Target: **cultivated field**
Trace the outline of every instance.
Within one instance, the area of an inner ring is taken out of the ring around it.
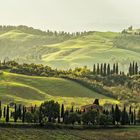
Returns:
[[[58,130],[38,129],[27,129],[19,128],[21,129],[15,128],[0,128],[0,140],[140,140],[140,127],[138,128],[119,129],[112,129],[114,130],[108,129],[104,130],[98,129],[100,130],[62,130],[58,129]]]

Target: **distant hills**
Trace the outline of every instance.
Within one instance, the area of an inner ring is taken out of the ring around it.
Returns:
[[[140,35],[135,33],[127,32],[120,33],[114,32],[94,32],[72,33],[72,34],[64,32],[60,32],[42,31],[31,27],[23,26],[0,26],[0,59],[2,60],[7,59],[5,60],[13,59],[19,62],[24,63],[22,62],[31,63],[40,63],[51,66],[55,68],[67,69],[71,67],[71,68],[81,66],[88,65],[91,69],[94,63],[110,63],[119,62],[119,64],[123,70],[127,70],[126,65],[131,61],[137,61],[140,65]]]

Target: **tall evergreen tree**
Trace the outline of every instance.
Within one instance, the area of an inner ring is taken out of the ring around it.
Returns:
[[[22,122],[24,123],[25,122],[25,118],[26,108],[27,107],[23,106],[23,109],[22,113],[23,111],[22,116]]]
[[[135,73],[135,62],[133,60],[132,71],[132,75],[136,74]]]
[[[132,65],[130,62],[129,70],[129,74],[131,77],[132,74],[132,70],[133,72],[132,68],[133,70]]]
[[[101,62],[100,70],[100,74],[103,75],[103,64]]]
[[[118,76],[119,70],[118,63],[116,63],[116,67],[115,70],[116,68],[115,72]]]
[[[117,104],[116,103],[115,112],[115,120],[117,123],[117,125],[120,121],[120,116],[121,118],[120,114],[120,110]]]
[[[6,122],[9,122],[9,106],[7,105],[6,118]]]
[[[136,112],[134,108],[134,125],[136,125]]]
[[[104,71],[103,73],[105,77],[107,73],[106,63],[104,63],[104,69],[103,67]]]
[[[2,112],[1,101],[0,102],[0,120],[2,117]]]
[[[112,122],[114,126],[115,124],[115,112],[113,104],[112,106],[111,114],[112,118]]]
[[[117,65],[113,64],[113,74],[117,73],[116,72],[116,66]]]
[[[96,72],[96,65],[94,63],[93,68],[93,73],[95,76]]]
[[[135,73],[133,73],[137,75],[138,73],[138,65],[136,61],[135,66]]]
[[[124,108],[122,112],[122,116],[121,123],[122,125],[126,125],[127,123],[127,116],[126,107],[124,105]]]
[[[100,73],[99,62],[97,65],[97,75],[101,74]]]
[[[4,105],[3,115],[4,119],[6,116],[6,107]]]
[[[110,65],[109,63],[107,66],[107,75],[110,75],[111,74]]]
[[[17,112],[17,105],[15,104],[14,117],[14,122],[17,122],[18,115]]]
[[[64,116],[64,104],[62,104],[61,109],[61,117],[63,120]]]

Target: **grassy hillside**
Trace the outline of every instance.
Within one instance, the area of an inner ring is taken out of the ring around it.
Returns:
[[[94,98],[96,98],[103,99],[102,104],[106,102],[112,102],[116,103],[118,102],[110,98],[104,96],[88,89],[75,82],[59,78],[49,78],[41,77],[29,76],[14,74],[13,74],[5,72],[0,76],[0,99],[5,102],[15,102],[13,101],[29,104],[38,104],[42,102],[43,101],[52,99],[68,105],[75,104],[73,105],[79,106],[83,104],[87,104],[90,102],[92,103]]]
[[[63,33],[59,34],[60,33],[45,32],[31,28],[19,26],[20,27],[10,27],[7,29],[0,31],[0,59],[14,59],[19,62],[24,62],[31,63],[31,62],[44,64],[49,65],[55,68],[67,69],[71,67],[81,66],[88,65],[91,69],[94,63],[102,63],[107,62],[111,63],[118,62],[122,70],[127,70],[126,65],[131,61],[136,60],[140,65],[140,36],[131,34],[129,35],[112,32],[88,32],[81,35],[76,36],[68,34]]]

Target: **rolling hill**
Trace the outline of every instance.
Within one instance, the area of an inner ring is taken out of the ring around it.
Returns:
[[[2,30],[0,28],[0,59],[2,60],[7,59],[5,60],[13,59],[19,62],[24,63],[22,62],[30,63],[34,62],[35,63],[40,63],[51,66],[51,67],[56,68],[63,69],[74,68],[74,67],[87,65],[91,69],[94,63],[102,63],[107,62],[111,63],[118,62],[122,70],[126,71],[128,65],[130,61],[137,61],[140,65],[140,36],[132,34],[123,34],[115,32],[87,32],[76,35],[66,33],[62,32],[63,33],[51,32],[45,32],[25,26],[6,27]]]
[[[63,103],[68,106],[69,105],[73,104],[77,106],[83,105],[84,104],[88,104],[89,102],[93,102],[93,99],[97,98],[101,99],[102,104],[106,102],[109,102],[118,103],[117,101],[106,96],[104,96],[89,89],[80,85],[80,84],[67,80],[61,78],[43,77],[28,76],[4,72],[4,73],[0,75],[0,99],[1,99],[3,103],[12,102],[17,102],[30,105],[31,104],[39,104],[44,101],[47,100],[51,100],[51,99],[61,102],[59,103]]]

